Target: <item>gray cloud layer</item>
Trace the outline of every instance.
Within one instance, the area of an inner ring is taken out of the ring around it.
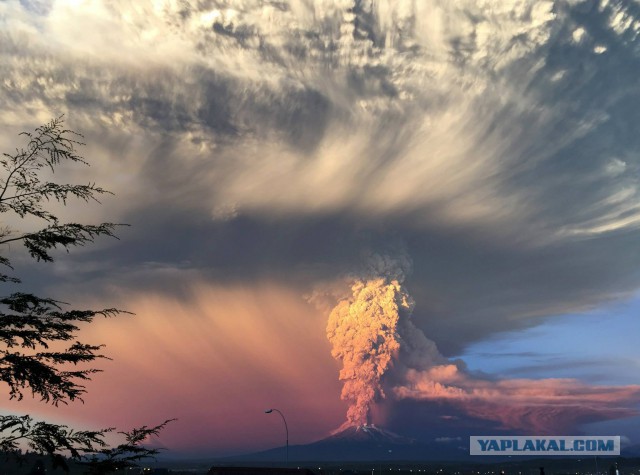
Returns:
[[[81,280],[104,283],[103,270],[130,285],[165,285],[194,272],[201,278],[250,280],[267,275],[307,286],[334,279],[357,266],[364,252],[401,241],[415,264],[407,285],[416,300],[415,320],[447,355],[494,332],[534,324],[537,317],[579,310],[630,294],[640,286],[638,166],[640,91],[638,84],[640,13],[635,5],[620,1],[517,1],[333,2],[181,1],[11,2],[0,3],[0,96],[3,151],[12,148],[16,133],[64,112],[71,126],[84,132],[94,167],[77,178],[91,177],[118,193],[99,213],[134,225],[117,245],[72,257],[90,268]]]

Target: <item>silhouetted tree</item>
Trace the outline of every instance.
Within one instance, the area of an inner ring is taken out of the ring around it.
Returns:
[[[83,144],[78,133],[64,128],[61,116],[31,132],[23,132],[28,144],[12,153],[5,153],[0,161],[0,214],[5,214],[12,224],[4,219],[0,223],[0,244],[18,243],[24,246],[31,257],[38,261],[53,262],[52,252],[57,248],[65,249],[90,243],[100,236],[114,237],[115,223],[88,224],[64,223],[45,206],[55,202],[65,205],[71,197],[88,202],[110,192],[95,185],[58,184],[48,179],[60,165],[88,163],[75,150]],[[63,302],[22,292],[14,292],[0,298],[0,381],[8,384],[8,398],[21,400],[27,390],[32,396],[54,405],[79,400],[86,391],[82,383],[99,370],[84,365],[105,357],[101,353],[103,346],[82,343],[76,339],[78,324],[88,322],[99,316],[110,317],[126,312],[113,308],[97,310],[68,309]],[[140,460],[157,454],[157,450],[145,448],[141,443],[150,435],[156,435],[169,421],[154,427],[145,426],[128,432],[120,432],[124,439],[123,444],[111,448],[104,439],[113,428],[94,431],[77,431],[65,426],[33,420],[30,416],[0,415],[0,451],[19,453],[20,445],[27,444],[30,450],[49,455],[55,467],[67,468],[64,456],[87,463],[90,473],[104,473],[134,465]],[[0,284],[15,287],[22,282],[7,270],[0,273]],[[0,267],[13,269],[7,255],[0,255]],[[15,223],[25,223],[26,230],[21,230]],[[7,246],[0,246],[0,252],[4,252]]]

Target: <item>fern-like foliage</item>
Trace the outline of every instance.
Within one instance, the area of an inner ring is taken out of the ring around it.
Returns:
[[[22,400],[25,393],[56,406],[77,400],[81,401],[86,389],[83,383],[100,370],[92,366],[96,361],[106,357],[101,353],[103,346],[83,343],[76,339],[80,323],[90,323],[97,317],[111,317],[128,312],[112,308],[97,310],[71,309],[63,302],[26,293],[13,291],[0,299],[0,382],[8,386],[8,398]],[[100,236],[115,237],[116,223],[87,224],[64,223],[46,206],[52,202],[64,205],[72,198],[87,202],[98,201],[98,196],[111,193],[93,183],[82,185],[52,182],[48,177],[54,176],[60,164],[89,164],[77,151],[82,135],[64,128],[64,118],[60,117],[32,131],[20,134],[28,140],[26,146],[4,154],[0,162],[0,215],[13,215],[10,221],[14,223],[22,219],[43,223],[42,228],[25,232],[0,222],[0,253],[5,254],[9,243],[21,244],[36,261],[50,262],[54,260],[53,251],[58,248],[66,249],[91,243]],[[144,426],[131,432],[118,432],[125,442],[111,448],[105,438],[115,429],[111,428],[94,431],[76,431],[66,426],[33,420],[30,416],[0,415],[0,452],[19,454],[25,443],[31,450],[51,456],[54,467],[67,468],[66,457],[86,464],[89,474],[101,474],[132,466],[139,461],[157,454],[157,450],[146,448],[143,441],[156,434],[170,421],[151,427]],[[21,284],[20,278],[0,272],[0,284]],[[0,254],[0,268],[13,270],[9,257]]]

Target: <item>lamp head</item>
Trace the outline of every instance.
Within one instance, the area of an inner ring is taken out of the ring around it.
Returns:
[[[267,415],[268,414],[273,412],[273,409],[269,409],[264,411]]]

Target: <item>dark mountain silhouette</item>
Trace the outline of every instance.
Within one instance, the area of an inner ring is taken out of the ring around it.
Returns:
[[[422,442],[399,435],[374,425],[348,427],[325,438],[309,444],[301,445],[293,445],[289,447],[289,462],[322,461],[332,462],[347,461],[367,461],[388,462],[398,460],[408,461],[415,460],[459,460],[469,457],[469,450],[462,440],[445,440],[438,442]],[[225,461],[232,462],[246,461],[251,462],[282,462],[286,456],[285,446],[261,452],[225,458]]]

